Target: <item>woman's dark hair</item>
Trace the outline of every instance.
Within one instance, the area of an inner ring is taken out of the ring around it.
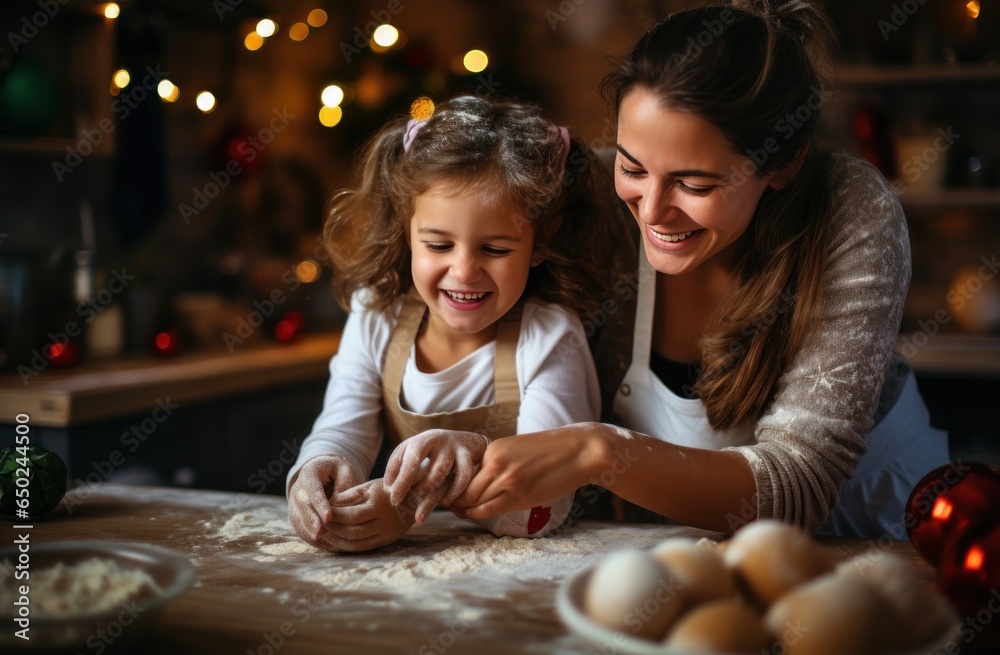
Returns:
[[[765,191],[748,228],[735,274],[737,282],[724,300],[712,326],[702,338],[702,374],[695,387],[714,429],[728,429],[760,418],[777,391],[780,377],[807,339],[814,320],[820,311],[822,282],[830,208],[829,154],[820,150],[817,141],[820,108],[830,93],[825,79],[835,38],[832,26],[821,9],[800,0],[738,0],[731,3],[677,12],[649,30],[602,81],[600,94],[617,113],[625,96],[638,88],[653,93],[666,109],[690,113],[710,122],[722,132],[736,153],[748,158],[748,175],[775,174],[788,186]]]

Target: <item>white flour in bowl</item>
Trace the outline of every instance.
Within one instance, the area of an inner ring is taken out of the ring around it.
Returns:
[[[30,572],[30,600],[32,611],[36,616],[53,617],[66,617],[112,609],[128,600],[154,596],[162,591],[160,587],[148,573],[139,569],[124,569],[114,560],[95,557],[70,565],[58,562],[51,567]],[[0,614],[14,617],[15,585],[0,585]]]

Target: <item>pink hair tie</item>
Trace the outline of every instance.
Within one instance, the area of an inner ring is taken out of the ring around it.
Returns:
[[[570,149],[570,136],[568,130],[565,126],[552,126],[559,135],[563,143],[563,166],[565,167]]]
[[[420,120],[412,118],[408,121],[403,138],[403,142],[404,152],[408,152],[414,140],[419,132],[426,124],[428,120]]]

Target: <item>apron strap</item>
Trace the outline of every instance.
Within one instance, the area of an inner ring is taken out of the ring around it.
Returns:
[[[656,286],[656,271],[647,260],[644,249],[640,246],[639,250],[638,281],[639,279],[631,366],[640,366],[648,369],[651,350],[652,330],[654,314]]]
[[[393,332],[386,350],[383,372],[383,397],[388,400],[398,402],[402,379],[407,361],[419,327],[427,310],[425,304],[416,289],[411,287],[404,299],[396,327]]]
[[[504,406],[508,412],[513,411],[514,415],[518,413],[520,401],[520,391],[517,378],[516,359],[516,350],[520,334],[522,311],[522,303],[518,302],[498,321],[494,361],[495,377],[495,404]]]

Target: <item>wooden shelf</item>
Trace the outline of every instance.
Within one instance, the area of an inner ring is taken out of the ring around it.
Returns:
[[[1000,189],[943,189],[935,192],[912,192],[908,191],[900,194],[900,202],[905,207],[919,209],[926,208],[930,209],[951,208],[969,209],[1000,208]]]
[[[173,359],[145,359],[92,363],[73,369],[44,372],[25,383],[16,372],[0,378],[0,423],[13,423],[18,413],[28,413],[33,424],[48,427],[63,427],[150,411],[159,399],[181,404],[198,402],[312,380],[322,380],[328,376],[328,362],[339,346],[340,332],[308,336],[292,344],[277,344],[228,353],[194,354]]]
[[[931,65],[888,67],[852,65],[844,65],[837,68],[835,80],[838,84],[851,85],[896,85],[938,83],[955,83],[1000,81],[1000,66],[961,66]]]
[[[928,337],[925,333],[902,333],[897,343],[897,350],[908,358],[916,373],[950,376],[1000,377],[1000,337],[994,336],[951,334],[940,334]]]
[[[42,137],[20,137],[0,136],[0,153],[23,155],[51,158],[58,158],[60,162],[65,159],[67,152],[66,147],[78,151],[81,139]],[[114,154],[111,144],[114,135],[105,133],[103,142],[89,155],[82,157],[85,161],[88,157],[109,158]]]

